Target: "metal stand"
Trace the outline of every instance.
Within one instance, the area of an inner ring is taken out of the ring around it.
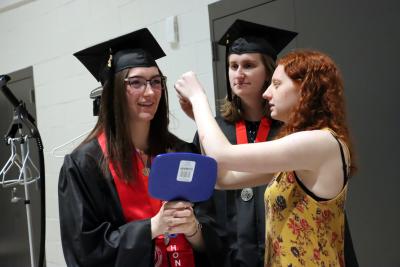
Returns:
[[[0,87],[2,92],[14,107],[14,114],[12,122],[6,136],[6,144],[10,145],[11,155],[7,162],[0,172],[1,179],[0,184],[4,187],[8,187],[16,185],[24,185],[25,199],[16,197],[16,188],[12,188],[12,195],[11,202],[15,203],[23,200],[26,208],[29,243],[31,267],[36,267],[33,246],[32,223],[30,200],[28,185],[36,181],[40,181],[41,191],[41,232],[39,258],[39,267],[44,267],[45,217],[45,191],[44,162],[43,147],[40,135],[34,123],[34,119],[27,111],[23,102],[18,101],[6,85],[10,78],[5,75],[0,75]],[[35,139],[39,150],[39,170],[35,166],[30,157],[29,139]],[[15,165],[18,169],[19,173],[17,179],[10,179],[7,175]],[[19,160],[16,143],[19,143],[21,156]],[[24,134],[23,130],[24,126],[29,132],[29,134]]]

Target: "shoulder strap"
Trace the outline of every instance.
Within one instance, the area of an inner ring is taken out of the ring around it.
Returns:
[[[332,130],[328,128],[327,128],[334,138],[335,138],[339,145],[342,162],[343,169],[344,181],[344,186],[345,186],[348,180],[348,167],[345,158],[343,149],[343,145],[342,144],[337,136],[337,134]]]

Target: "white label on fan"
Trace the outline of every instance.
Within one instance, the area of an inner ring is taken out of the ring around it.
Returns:
[[[195,168],[196,163],[195,161],[181,160],[179,166],[177,177],[177,181],[184,182],[191,182],[193,177],[193,175]]]

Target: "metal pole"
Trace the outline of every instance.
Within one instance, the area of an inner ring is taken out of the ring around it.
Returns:
[[[28,233],[29,243],[30,255],[31,263],[31,267],[35,267],[34,256],[33,244],[32,231],[32,224],[31,211],[29,194],[29,190],[27,180],[26,166],[23,162],[23,170],[22,168],[24,179],[25,199],[24,203],[25,203],[27,218]],[[25,146],[26,148],[27,144],[26,140],[24,140],[21,129],[19,129],[20,133],[22,137],[21,146],[21,156],[24,162],[26,156],[26,152]]]

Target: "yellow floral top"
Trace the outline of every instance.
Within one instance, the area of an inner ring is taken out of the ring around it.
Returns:
[[[344,266],[344,207],[347,191],[347,182],[342,190],[335,198],[328,200],[318,201],[311,197],[301,186],[297,180],[294,172],[282,172],[275,175],[265,192],[266,219],[267,217],[266,231],[265,266],[336,266]]]

